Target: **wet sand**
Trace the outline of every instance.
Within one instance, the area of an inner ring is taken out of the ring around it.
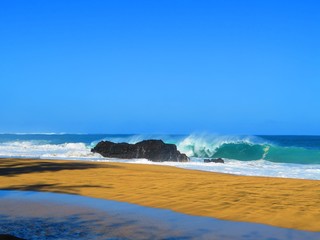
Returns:
[[[226,220],[253,222],[288,228],[311,231],[320,231],[320,181],[261,177],[248,177],[181,169],[172,167],[137,164],[113,163],[101,163],[78,161],[41,160],[21,159],[0,159],[0,189],[27,190],[69,193],[138,204],[144,206],[169,209],[179,212],[193,215],[213,217]]]

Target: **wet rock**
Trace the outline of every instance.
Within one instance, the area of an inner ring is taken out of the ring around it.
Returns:
[[[210,162],[217,163],[224,163],[224,160],[221,158],[216,158],[212,159],[204,159],[204,162],[207,163],[212,163]]]
[[[160,140],[145,140],[135,144],[121,143],[116,143],[108,141],[101,141],[90,151],[101,154],[104,157],[117,158],[124,159],[141,158],[145,158],[152,161],[159,162],[165,161],[186,162],[190,159],[184,154],[180,153],[177,149],[176,145],[172,144],[167,144]]]

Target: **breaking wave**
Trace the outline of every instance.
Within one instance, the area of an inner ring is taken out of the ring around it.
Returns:
[[[209,137],[189,136],[177,143],[178,149],[191,157],[210,158],[218,158],[218,157],[230,159],[234,159],[243,161],[260,160],[265,160],[273,162],[286,163],[315,164],[320,164],[320,149],[316,148],[308,148],[296,146],[281,146],[261,138],[252,136],[248,137]]]
[[[73,143],[53,144],[47,143],[44,141],[17,141],[13,142],[6,142],[0,144],[0,157],[12,157],[35,158],[39,158],[70,159],[102,159],[101,155],[97,154],[91,152],[91,148],[83,143]]]
[[[306,139],[302,145],[301,141],[302,141],[301,137],[294,137],[298,140],[292,143],[292,137],[282,138],[278,138],[274,137],[270,140],[271,137],[249,136],[231,136],[209,135],[191,135],[187,136],[161,135],[131,135],[129,136],[115,136],[103,138],[106,140],[117,142],[123,142],[134,143],[148,139],[161,139],[167,143],[171,143],[176,144],[179,151],[190,157],[201,158],[223,158],[243,161],[264,160],[272,162],[285,163],[314,164],[320,164],[320,137],[315,144],[313,140],[311,145]],[[93,145],[94,145],[99,141],[95,141]]]

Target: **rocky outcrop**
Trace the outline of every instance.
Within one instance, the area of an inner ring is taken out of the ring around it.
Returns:
[[[149,160],[157,162],[170,161],[185,162],[190,160],[185,154],[180,153],[177,149],[176,145],[172,144],[167,144],[160,140],[145,140],[135,144],[121,143],[116,143],[108,141],[101,141],[90,151],[101,154],[104,157],[117,158],[124,159],[141,158],[145,158]]]
[[[224,163],[224,160],[221,158],[217,158],[213,159],[204,159],[204,162],[207,163],[212,163],[210,162],[217,163]]]

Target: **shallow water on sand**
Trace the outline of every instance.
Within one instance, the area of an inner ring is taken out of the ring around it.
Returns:
[[[12,234],[22,238],[35,240],[46,239],[107,239],[112,240],[121,239],[164,239],[168,240],[197,239],[208,239],[213,240],[217,239],[236,240],[240,239],[251,240],[261,239],[272,240],[320,239],[320,233],[300,231],[269,226],[260,224],[226,221],[205,217],[199,217],[178,213],[168,210],[149,208],[127,203],[85,197],[76,195],[25,191],[14,191],[0,190],[0,234]]]

